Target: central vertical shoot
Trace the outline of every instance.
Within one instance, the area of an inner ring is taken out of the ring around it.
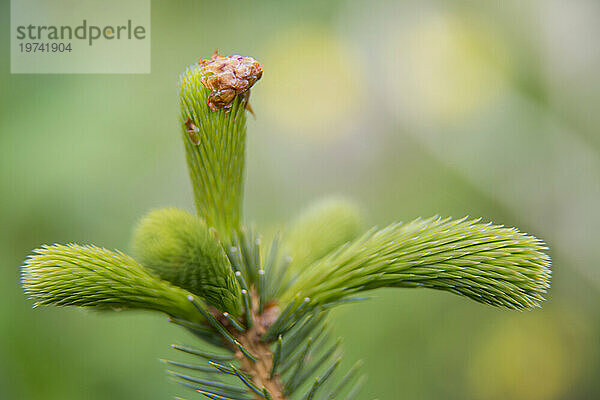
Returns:
[[[246,119],[250,87],[262,76],[262,71],[258,63],[250,57],[235,56],[223,57],[215,53],[210,60],[201,60],[198,64],[188,67],[179,78],[180,117],[187,162],[192,183],[196,208],[198,213],[206,222],[209,227],[214,227],[223,241],[230,241],[233,233],[238,230],[241,222],[245,157]]]

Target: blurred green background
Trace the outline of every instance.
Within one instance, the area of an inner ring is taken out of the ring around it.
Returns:
[[[171,205],[192,209],[192,197],[178,130],[177,77],[186,65],[214,52],[250,55],[262,62],[265,73],[251,95],[256,118],[249,118],[246,220],[266,229],[281,225],[314,198],[332,193],[354,196],[366,207],[369,223],[380,224],[430,215],[481,216],[501,224],[514,225],[549,242],[554,263],[553,287],[542,310],[522,313],[497,310],[448,294],[422,290],[377,291],[371,301],[338,310],[333,317],[335,333],[345,336],[346,364],[362,357],[369,379],[360,399],[590,399],[599,397],[600,291],[600,133],[600,3],[594,0],[372,2],[368,0],[217,2],[185,1],[152,3],[152,73],[148,75],[9,75],[9,1],[2,0],[0,87],[0,399],[167,399],[177,395],[198,398],[168,381],[159,357],[175,357],[168,344],[194,341],[158,315],[140,313],[103,315],[70,309],[33,309],[20,290],[19,267],[31,249],[45,243],[78,241],[127,250],[132,224],[152,207]]]

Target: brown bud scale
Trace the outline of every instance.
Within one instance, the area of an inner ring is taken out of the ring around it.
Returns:
[[[199,129],[189,117],[188,117],[184,123],[186,127],[186,131],[190,140],[194,145],[198,145],[200,143],[199,130]]]
[[[228,109],[231,108],[233,101],[237,95],[242,95],[247,102],[249,95],[249,90],[262,76],[263,71],[260,65],[254,58],[237,55],[227,56],[221,56],[216,51],[209,60],[200,59],[199,64],[204,70],[206,74],[201,80],[202,84],[208,89],[213,91],[208,100],[208,105],[212,112],[222,108]]]

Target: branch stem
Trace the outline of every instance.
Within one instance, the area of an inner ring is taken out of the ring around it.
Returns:
[[[233,327],[222,321],[227,327],[230,333],[240,345],[253,355],[253,359],[250,358],[238,348],[235,348],[235,358],[240,362],[240,370],[251,378],[253,386],[264,392],[265,388],[272,400],[286,400],[287,398],[284,394],[284,388],[278,373],[271,374],[273,363],[274,353],[271,349],[273,342],[266,342],[260,339],[277,318],[279,314],[279,310],[277,306],[273,304],[268,304],[264,306],[262,313],[259,313],[260,303],[260,299],[254,288],[250,288],[250,295],[251,303],[250,311],[252,315],[245,319],[253,318],[254,323],[245,330],[241,332]],[[265,394],[255,394],[254,398],[265,400]]]

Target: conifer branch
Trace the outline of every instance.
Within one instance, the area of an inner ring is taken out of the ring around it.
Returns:
[[[135,231],[132,246],[137,261],[122,253],[88,245],[51,245],[35,250],[21,269],[24,292],[38,305],[78,306],[96,309],[144,309],[168,313],[170,322],[185,329],[213,350],[177,345],[171,347],[186,356],[195,358],[195,362],[164,361],[172,369],[168,373],[176,382],[209,399],[326,400],[355,398],[365,379],[358,376],[359,362],[345,374],[340,372],[340,341],[331,341],[327,318],[331,307],[363,300],[362,292],[383,287],[417,288],[424,287],[451,292],[491,305],[520,310],[539,307],[550,285],[550,260],[543,241],[517,230],[466,219],[433,218],[371,230],[359,237],[361,213],[353,203],[335,197],[319,202],[300,215],[283,234],[266,244],[255,230],[241,225],[241,214],[245,152],[246,118],[250,89],[263,74],[255,59],[239,56],[215,56],[187,68],[179,79],[182,133],[198,216],[173,208],[155,210],[142,219]],[[323,386],[331,382],[333,390]]]
[[[75,244],[57,245],[39,247],[26,261],[22,269],[22,282],[26,294],[35,302],[35,306],[46,305],[90,307],[96,309],[142,309],[159,311],[175,317],[179,317],[192,321],[199,321],[198,314],[187,299],[190,293],[158,278],[150,273],[130,257],[120,252],[111,251],[91,245],[80,246]]]
[[[436,217],[423,220],[419,219],[407,224],[393,224],[381,230],[371,230],[361,238],[337,250],[308,268],[281,297],[282,304],[287,304],[295,298],[309,298],[313,306],[343,299],[356,293],[381,287],[402,287],[409,288],[422,287],[443,290],[466,296],[476,301],[512,309],[526,309],[540,306],[549,287],[551,273],[550,269],[551,259],[543,252],[548,249],[543,242],[516,229],[481,223],[476,220],[454,220]]]

